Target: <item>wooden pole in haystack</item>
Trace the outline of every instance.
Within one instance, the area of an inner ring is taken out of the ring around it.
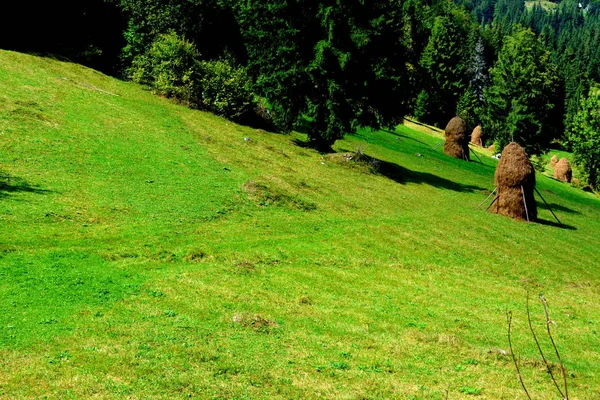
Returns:
[[[496,192],[497,188],[497,186],[488,196],[485,200],[478,205],[476,209],[478,209]]]

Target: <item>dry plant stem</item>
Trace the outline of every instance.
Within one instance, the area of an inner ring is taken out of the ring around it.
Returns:
[[[551,322],[549,318],[547,307],[547,302],[544,296],[540,294],[540,299],[543,305],[546,318],[546,323],[548,335],[550,339],[561,368],[561,372],[563,377],[564,389],[564,394],[559,388],[559,391],[564,400],[568,400],[568,393],[567,380],[565,368],[554,340],[551,334],[550,326]]]
[[[555,386],[563,399],[565,396],[561,390],[555,378],[548,362],[542,350],[536,334],[535,333],[531,319],[529,304],[529,292],[527,292],[527,297],[526,308],[529,327],[538,350],[546,368]]]
[[[478,205],[476,209],[478,209],[496,192],[497,188],[497,186],[488,196],[485,200]]]
[[[526,394],[528,399],[532,400],[525,385],[519,368],[518,363],[513,350],[511,338],[512,311],[508,311],[507,313],[508,333],[508,339],[510,351],[514,364],[518,374],[519,380]]]

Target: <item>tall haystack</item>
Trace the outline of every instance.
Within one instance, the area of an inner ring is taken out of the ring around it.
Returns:
[[[471,143],[481,147],[483,147],[481,126],[477,125],[474,129],[471,135]]]
[[[470,157],[468,144],[469,140],[468,136],[466,132],[467,128],[466,122],[459,117],[455,117],[450,120],[445,129],[445,136],[444,153],[449,156],[469,161]]]
[[[537,206],[534,198],[535,180],[535,171],[533,166],[523,148],[513,142],[508,145],[503,151],[495,175],[495,182],[497,189],[497,197],[492,208],[492,212],[518,219],[534,221],[537,217]]]
[[[554,168],[558,162],[559,160],[556,154],[552,156],[551,160],[551,164],[552,168]]]
[[[561,158],[554,167],[554,178],[564,182],[570,183],[572,179],[572,169],[567,159],[565,158]]]

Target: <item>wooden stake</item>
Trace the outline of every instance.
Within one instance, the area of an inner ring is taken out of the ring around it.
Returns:
[[[488,196],[485,200],[478,205],[476,209],[479,209],[481,206],[482,205],[496,192],[497,188],[497,186]]]
[[[523,186],[521,184],[521,188],[523,200],[525,208],[527,221],[528,223],[530,222],[526,200]]]
[[[481,163],[483,164],[482,160],[480,158],[473,149],[469,147],[469,149],[475,156],[480,162]]]
[[[535,191],[540,197],[544,202],[554,217],[560,225],[563,225],[557,217],[549,205],[545,200],[539,191],[534,186]]]
[[[490,207],[498,200],[499,196],[496,196],[492,202],[486,209],[485,211],[489,210]]]

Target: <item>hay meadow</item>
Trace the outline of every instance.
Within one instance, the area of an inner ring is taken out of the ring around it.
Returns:
[[[564,225],[557,224],[546,206],[538,200],[540,223],[526,224],[476,209],[492,190],[496,161],[482,150],[468,163],[445,156],[439,146],[442,133],[411,122],[392,131],[362,131],[336,143],[336,154],[321,154],[303,146],[304,134],[280,135],[237,125],[223,119],[174,104],[134,84],[121,82],[79,65],[0,50],[0,399],[318,399],[525,399],[508,350],[506,313],[513,311],[512,339],[523,377],[533,398],[559,399],[529,331],[524,303],[530,291],[532,323],[556,373],[559,367],[546,334],[540,292],[548,299],[552,331],[566,368],[571,400],[600,398],[600,198],[539,174],[536,185]],[[357,151],[368,156],[362,163],[347,159]]]

